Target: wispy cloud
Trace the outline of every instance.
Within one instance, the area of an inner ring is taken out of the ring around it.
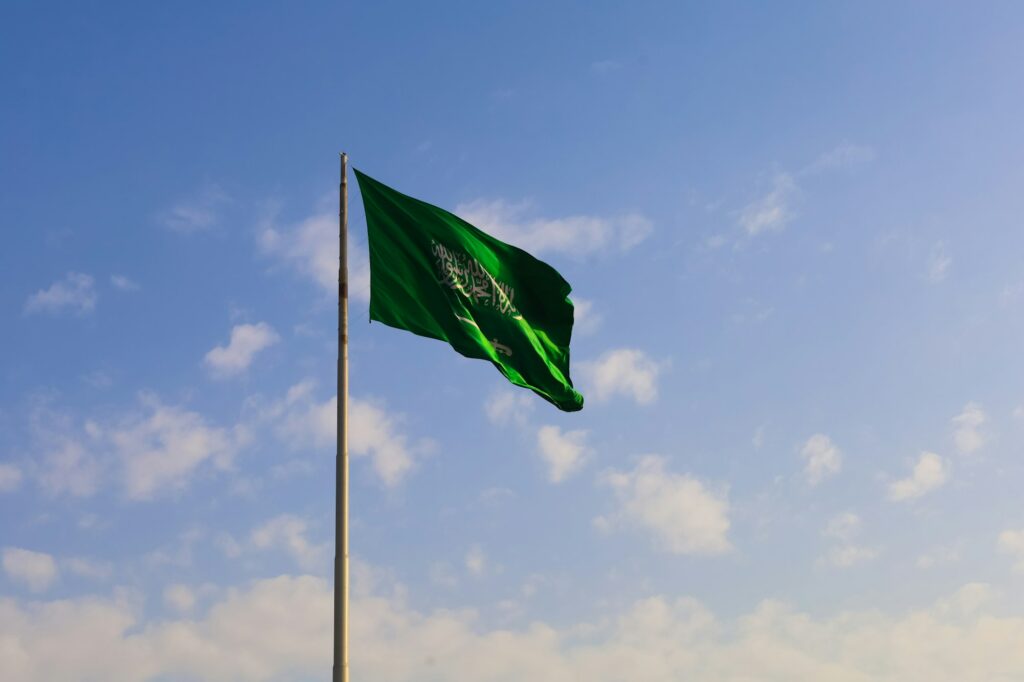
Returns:
[[[180,613],[188,613],[194,608],[197,599],[194,591],[186,585],[180,584],[174,584],[166,587],[163,592],[164,603],[171,608]]]
[[[128,292],[138,291],[141,287],[138,283],[123,275],[117,274],[113,274],[110,278],[110,282],[113,287],[119,291]]]
[[[186,234],[207,231],[216,228],[220,223],[222,210],[230,201],[228,195],[218,186],[214,184],[209,184],[191,196],[184,198],[159,214],[158,220],[164,227],[175,232]]]
[[[484,411],[490,421],[495,424],[502,426],[512,424],[522,427],[526,425],[528,418],[534,407],[535,403],[533,396],[523,390],[503,389],[492,394],[484,404]]]
[[[800,453],[805,461],[804,474],[808,483],[813,486],[817,485],[827,478],[831,477],[840,472],[842,468],[843,456],[841,451],[831,440],[827,435],[819,433],[811,436],[803,446]]]
[[[929,569],[938,565],[956,562],[960,559],[962,552],[960,545],[955,544],[936,547],[918,556],[914,564],[921,569]]]
[[[105,580],[111,576],[113,572],[113,564],[109,562],[96,560],[83,557],[72,557],[63,561],[62,564],[68,572],[81,577],[93,580]]]
[[[797,216],[793,205],[798,192],[798,188],[792,176],[786,173],[776,173],[770,190],[750,203],[741,210],[738,222],[748,236],[754,237],[764,233],[781,230]]]
[[[326,294],[337,295],[339,268],[338,220],[337,214],[324,210],[315,213],[295,224],[282,226],[276,225],[273,218],[265,220],[258,236],[259,247],[263,253],[276,259],[291,270],[316,283]],[[349,254],[349,295],[356,300],[368,301],[370,279],[368,254],[364,245],[350,235]]]
[[[825,537],[830,538],[836,542],[817,563],[822,564],[828,564],[840,568],[847,568],[857,564],[866,562],[878,556],[878,548],[860,545],[855,542],[856,538],[860,535],[862,524],[860,517],[851,512],[846,512],[830,518],[822,532]]]
[[[983,427],[989,419],[980,404],[972,402],[968,402],[960,413],[951,419],[954,443],[958,452],[967,455],[975,453],[985,445],[987,437]]]
[[[614,491],[620,507],[613,517],[600,517],[595,520],[599,527],[610,527],[620,523],[635,526],[652,534],[661,548],[673,554],[709,555],[722,553],[732,549],[728,538],[729,522],[729,505],[725,489],[713,490],[692,476],[668,471],[666,458],[651,455],[643,457],[634,469],[627,471],[612,471],[605,473],[601,480]]]
[[[320,571],[326,567],[330,551],[326,544],[315,544],[308,539],[309,525],[306,520],[291,514],[284,514],[273,518],[253,530],[250,536],[250,542],[255,549],[264,550],[277,549],[285,552],[293,558],[302,569],[313,571]]]
[[[155,397],[149,396],[143,399],[150,412],[144,416],[134,417],[125,423],[114,426],[106,436],[113,445],[121,465],[126,493],[130,499],[144,500],[181,490],[187,485],[198,468],[208,463],[219,469],[226,469],[247,439],[244,429],[236,428],[232,430],[209,425],[201,415],[175,406],[163,405]]]
[[[1012,556],[1016,561],[1015,569],[1024,572],[1024,529],[1008,529],[1001,532],[998,536],[997,541],[997,545],[1000,552]]]
[[[599,402],[607,400],[617,395],[629,397],[639,404],[649,404],[655,401],[658,395],[658,378],[662,367],[638,349],[623,348],[609,351],[593,361],[580,363],[580,370],[586,379],[588,396]]]
[[[470,574],[476,577],[482,576],[488,568],[488,562],[487,557],[480,545],[473,545],[466,554],[464,561],[465,568]]]
[[[850,143],[843,143],[822,154],[802,170],[801,174],[811,174],[848,168],[864,165],[873,161],[877,155],[875,150],[869,146]]]
[[[49,588],[58,577],[59,573],[56,562],[50,554],[14,547],[4,547],[2,554],[2,565],[5,572],[11,580],[25,585],[33,592],[42,592]]]
[[[943,486],[949,480],[949,465],[938,455],[931,452],[922,452],[908,477],[894,481],[889,486],[889,498],[894,501],[905,501],[920,497]]]
[[[863,546],[852,544],[845,544],[830,548],[822,559],[821,563],[826,563],[839,568],[848,568],[857,564],[868,562],[878,556],[879,552],[876,548]]]
[[[934,244],[929,252],[927,263],[927,279],[933,283],[938,283],[944,280],[947,276],[953,261],[952,257],[949,255],[947,246],[944,241],[939,241]]]
[[[849,143],[844,143],[824,153],[796,172],[777,171],[771,177],[768,189],[745,205],[739,212],[737,223],[747,238],[752,238],[782,230],[797,218],[798,214],[796,206],[802,194],[802,187],[823,174],[870,163],[876,156],[875,150],[867,146]],[[715,234],[705,239],[703,248],[710,250],[720,248],[731,241],[727,235]]]
[[[23,478],[23,474],[20,468],[13,464],[7,463],[0,463],[0,493],[8,493],[17,489],[20,485]]]
[[[598,622],[551,623],[535,620],[525,627],[488,628],[475,609],[418,611],[401,587],[357,564],[351,609],[360,627],[353,631],[353,649],[359,651],[364,678],[408,680],[586,679],[595,682],[680,679],[733,680],[749,678],[753,669],[765,680],[927,679],[931,682],[1013,679],[1024,676],[1024,622],[1000,613],[999,592],[985,583],[970,583],[928,604],[898,612],[874,608],[848,609],[831,615],[811,614],[777,599],[767,599],[736,615],[720,614],[693,597],[657,594],[623,604]],[[330,666],[332,619],[330,581],[312,576],[280,575],[231,588],[201,613],[195,613],[194,593],[169,600],[184,615],[146,620],[140,604],[124,593],[27,602],[11,599],[5,605],[8,622],[18,624],[18,654],[4,671],[20,682],[80,679],[87,670],[93,679],[138,680],[147,678],[268,681],[311,677]],[[448,655],[438,655],[438,638],[443,640]]]
[[[433,452],[437,447],[432,440],[423,438],[413,441],[400,429],[405,417],[399,413],[390,411],[384,403],[350,397],[348,405],[349,415],[349,446],[352,456],[368,456],[376,474],[387,487],[396,486],[410,474],[419,460]],[[286,398],[264,409],[264,418],[272,421],[280,439],[293,447],[309,447],[324,448],[333,447],[336,442],[337,402],[336,395],[320,403],[313,396],[313,382],[306,381],[295,385],[288,392]]]
[[[563,432],[558,426],[548,425],[540,428],[537,433],[537,443],[540,454],[547,467],[548,473],[548,480],[553,483],[559,483],[580,470],[592,451],[587,444],[587,430],[575,430]]]
[[[26,314],[41,313],[55,314],[69,313],[81,316],[94,312],[98,298],[93,277],[87,274],[73,272],[69,272],[64,278],[53,283],[48,289],[40,290],[30,296],[25,303],[24,310]]]
[[[574,318],[573,333],[574,337],[590,335],[596,332],[601,326],[603,322],[603,316],[598,312],[594,303],[591,300],[573,296],[574,314]]]
[[[99,486],[105,463],[96,451],[101,432],[98,425],[88,420],[82,420],[53,408],[48,400],[34,406],[28,420],[29,430],[33,441],[30,473],[44,490],[51,495],[66,494],[79,497],[89,496],[95,493]]]
[[[627,251],[644,241],[654,228],[651,221],[639,213],[631,213],[611,218],[587,215],[577,215],[554,219],[548,218],[528,217],[532,207],[529,202],[511,203],[501,200],[478,200],[456,206],[454,212],[468,222],[496,237],[534,254],[559,253],[579,259],[607,250]]]
[[[230,466],[234,456],[248,441],[249,433],[241,424],[230,428],[213,426],[199,413],[176,406],[164,404],[152,394],[143,394],[141,398],[142,410],[132,409],[100,421],[77,418],[42,404],[34,410],[30,420],[36,451],[32,472],[44,490],[53,495],[66,494],[79,497],[93,496],[107,481],[118,482],[128,500],[147,500],[185,490],[199,468],[210,465],[222,470]]]
[[[246,370],[251,364],[257,354],[279,342],[281,338],[270,325],[264,322],[254,324],[242,324],[234,326],[227,346],[216,346],[205,355],[204,362],[214,376],[220,378],[235,376]]]

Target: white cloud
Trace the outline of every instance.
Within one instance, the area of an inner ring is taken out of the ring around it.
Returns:
[[[107,525],[96,513],[87,513],[79,518],[77,524],[80,529],[91,531],[96,530]]]
[[[732,548],[727,536],[730,525],[728,516],[729,508],[726,491],[711,491],[703,483],[688,475],[675,474],[666,470],[666,461],[662,456],[644,456],[631,472],[610,471],[603,476],[603,481],[613,489],[620,505],[616,519],[605,519],[597,522],[599,527],[619,521],[640,527],[653,535],[662,549],[675,554],[689,554],[706,555],[724,553]]]
[[[513,424],[521,427],[526,425],[529,415],[532,411],[535,401],[533,395],[522,390],[503,389],[491,395],[484,406],[484,410],[489,420],[494,424],[502,426]]]
[[[1024,529],[1009,529],[1001,532],[998,537],[997,544],[1000,552],[1010,555],[1015,558],[1017,562],[1015,568],[1020,571],[1024,571]]]
[[[580,363],[580,370],[589,383],[588,395],[598,402],[606,400],[616,395],[624,395],[641,404],[648,404],[654,401],[658,396],[657,381],[661,368],[643,352],[635,349],[624,348],[606,352],[595,361]]]
[[[751,440],[752,446],[756,449],[760,449],[764,444],[766,425],[762,424],[756,428]]]
[[[121,468],[126,495],[131,499],[140,500],[184,489],[198,468],[209,462],[220,470],[229,467],[235,454],[247,438],[245,430],[237,427],[233,430],[208,425],[201,415],[177,407],[163,405],[153,397],[146,397],[150,413],[144,417],[136,416],[111,429],[107,437],[112,444]]]
[[[482,576],[487,568],[488,562],[485,554],[479,545],[474,545],[467,553],[465,557],[464,562],[467,571],[472,575],[478,577]]]
[[[429,578],[432,583],[448,589],[453,589],[458,586],[458,579],[450,565],[445,562],[437,562],[432,564],[429,570]]]
[[[548,682],[585,679],[594,682],[663,682],[670,680],[789,682],[793,680],[935,682],[1006,681],[1024,678],[1024,618],[1002,614],[995,590],[974,582],[926,607],[898,613],[868,609],[849,609],[833,615],[813,615],[771,598],[736,616],[719,616],[695,598],[657,595],[639,599],[597,621],[553,624],[537,620],[522,628],[488,629],[473,609],[417,610],[410,606],[402,590],[383,585],[355,590],[352,605],[352,679],[429,682],[510,682],[527,679]],[[0,597],[0,665],[9,679],[25,682],[72,680],[139,682],[150,679],[200,679],[210,682],[280,682],[317,677],[330,668],[332,615],[330,583],[310,576],[281,576],[232,590],[200,615],[144,622],[141,601],[123,593],[110,598],[87,597],[26,605]]]
[[[160,546],[144,555],[144,562],[150,566],[170,566],[180,569],[187,569],[193,566],[196,548],[199,542],[207,538],[207,534],[201,527],[193,526],[184,530],[173,540]],[[225,534],[217,538],[218,546],[224,551],[223,539],[230,536]],[[225,550],[225,555],[229,556]]]
[[[101,473],[101,465],[97,457],[81,443],[69,438],[65,438],[46,451],[43,460],[43,468],[39,475],[39,482],[46,491],[52,494],[69,494],[75,496],[89,496],[95,493],[98,487]]]
[[[1012,282],[1007,282],[1004,286],[1000,294],[1000,303],[1005,306],[1013,304],[1019,300],[1024,296],[1024,280],[1019,280]]]
[[[279,342],[281,338],[272,327],[264,322],[254,324],[243,324],[234,326],[231,332],[230,343],[226,346],[216,346],[205,355],[204,362],[216,377],[227,377],[236,375],[247,369],[259,352]]]
[[[541,426],[537,433],[537,441],[541,456],[547,465],[549,482],[559,483],[578,471],[592,452],[586,444],[587,431],[583,430],[568,431],[563,433],[559,427],[551,425]]]
[[[634,213],[611,219],[582,215],[557,219],[527,218],[530,207],[528,203],[513,204],[500,200],[478,200],[456,206],[454,212],[471,224],[502,240],[521,248],[535,255],[550,252],[562,253],[573,258],[581,259],[598,252],[612,249],[627,251],[642,242],[652,232],[652,224],[645,216]]]
[[[595,333],[600,327],[603,321],[602,315],[595,311],[595,307],[592,301],[590,300],[574,296],[572,300],[574,305],[574,319],[573,334],[579,336],[585,336]]]
[[[836,546],[830,549],[825,556],[824,561],[834,566],[841,568],[847,568],[857,564],[866,562],[874,558],[878,555],[878,549],[850,544]]]
[[[235,453],[248,442],[249,434],[245,427],[222,428],[209,425],[200,414],[179,407],[163,405],[154,395],[144,394],[140,397],[144,410],[130,412],[101,424],[91,420],[81,420],[55,410],[44,403],[34,408],[30,421],[36,452],[30,472],[49,494],[67,494],[81,497],[95,494],[106,476],[118,479],[128,499],[141,500],[185,488],[198,468],[208,463],[221,470],[228,468]]]
[[[310,678],[330,666],[332,608],[328,584],[316,578],[284,576],[230,591],[200,618],[143,622],[141,600],[130,593],[119,592],[111,599],[88,597],[23,606],[9,599],[0,598],[0,664],[6,679],[22,682],[51,682],[59,680],[102,680],[106,682],[142,682],[153,679],[200,679],[212,682],[267,682]]]
[[[311,571],[323,568],[327,561],[328,555],[328,545],[316,545],[307,538],[308,525],[305,520],[291,514],[284,514],[271,519],[251,532],[250,541],[254,547],[261,550],[276,549],[285,551],[305,570]]]
[[[80,376],[85,383],[94,388],[100,390],[108,388],[113,385],[113,379],[108,372],[100,370],[95,370]]]
[[[952,257],[948,255],[946,243],[940,240],[934,244],[929,253],[927,267],[927,278],[933,283],[938,283],[945,279],[952,263]]]
[[[796,216],[792,204],[798,189],[792,177],[786,173],[779,173],[774,176],[772,189],[764,195],[746,206],[740,213],[739,223],[748,235],[753,237],[766,232],[781,230]]]
[[[46,403],[35,406],[30,416],[29,423],[37,451],[33,459],[34,465],[31,471],[43,489],[52,495],[67,494],[75,496],[89,496],[96,492],[103,468],[101,458],[92,451],[98,440],[97,426],[91,422],[80,424],[69,416],[52,409]]]
[[[63,561],[64,566],[69,572],[82,577],[94,580],[104,580],[110,577],[113,572],[113,566],[111,563],[80,557],[74,557]]]
[[[113,274],[110,278],[111,285],[116,289],[126,292],[138,291],[140,288],[139,284],[123,275]]]
[[[718,233],[720,234],[714,234],[709,236],[704,239],[701,246],[703,250],[712,251],[727,245],[730,241],[727,235]]]
[[[7,493],[16,490],[21,484],[23,477],[22,471],[17,466],[7,463],[0,463],[0,493]]]
[[[821,155],[805,169],[803,173],[813,173],[836,170],[867,164],[874,160],[876,156],[875,150],[867,146],[848,143],[844,143]]]
[[[735,312],[732,316],[733,321],[739,324],[759,324],[763,323],[772,317],[775,311],[774,306],[767,305],[750,296],[741,303],[743,310]]]
[[[434,450],[433,442],[425,438],[413,443],[398,429],[403,417],[388,411],[385,404],[349,397],[349,431],[348,435],[349,453],[354,456],[368,456],[375,472],[386,486],[395,486],[412,471],[418,458],[428,454]],[[270,416],[278,421],[278,435],[293,447],[328,448],[336,445],[337,398],[333,397],[321,404],[312,399],[312,382],[303,382],[292,387],[284,401],[272,407]]]
[[[831,547],[818,562],[841,568],[845,568],[871,560],[879,554],[876,548],[857,545],[854,540],[860,534],[862,523],[860,517],[850,512],[845,512],[832,517],[827,523],[822,533],[824,536],[837,540],[838,544]]]
[[[275,257],[288,267],[318,284],[326,294],[337,297],[339,266],[339,232],[337,213],[319,212],[294,225],[280,228],[269,222],[262,228],[259,237],[259,245],[263,253]],[[365,246],[349,232],[349,294],[352,299],[368,302],[370,284],[369,261]]]
[[[215,541],[216,546],[220,549],[224,556],[231,559],[235,559],[242,555],[244,548],[241,543],[236,540],[229,534],[223,532]]]
[[[217,185],[208,185],[193,196],[183,200],[161,214],[158,219],[161,224],[168,229],[181,233],[194,233],[210,230],[218,226],[221,218],[220,214],[225,205],[231,200]]]
[[[833,517],[828,521],[823,532],[825,536],[848,542],[859,534],[862,524],[861,520],[858,515],[851,512],[844,512]]]
[[[67,312],[81,316],[94,311],[98,298],[93,277],[87,274],[69,272],[63,279],[55,282],[47,289],[38,291],[30,296],[25,303],[24,310],[26,314],[40,313],[57,314]]]
[[[479,495],[477,499],[477,504],[492,507],[496,507],[504,504],[516,498],[516,493],[509,488],[501,487],[490,487],[483,490]]]
[[[961,550],[959,546],[954,545],[952,546],[940,546],[918,556],[915,562],[916,566],[921,569],[928,569],[941,564],[952,563],[958,561],[961,556]]]
[[[334,397],[322,402],[317,402],[313,396],[315,385],[313,381],[306,380],[290,387],[283,400],[275,402],[265,409],[263,418],[276,422],[279,438],[295,447],[325,448],[336,443],[336,425],[337,403]]]
[[[840,450],[827,435],[818,433],[811,436],[804,445],[801,451],[801,455],[805,461],[804,475],[809,484],[813,486],[834,475],[841,471],[843,456]]]
[[[776,172],[771,178],[770,188],[738,211],[738,224],[749,239],[767,233],[782,230],[797,217],[796,205],[801,194],[800,182],[821,174],[871,163],[875,157],[875,150],[870,147],[848,143],[843,143],[823,154],[794,174],[786,172]],[[731,243],[738,248],[743,241],[730,239],[726,234],[713,234],[703,239],[700,249],[708,251],[714,250]],[[832,252],[834,244],[827,242],[819,246],[822,252]]]
[[[987,439],[982,429],[988,418],[981,405],[970,401],[964,406],[963,411],[951,420],[954,442],[957,449],[961,454],[972,454],[984,446]]]
[[[902,501],[917,498],[944,485],[949,477],[949,467],[939,455],[929,452],[922,452],[909,477],[892,482],[889,486],[889,498],[894,501]]]
[[[270,472],[271,476],[276,479],[281,480],[299,476],[307,476],[315,473],[315,467],[311,461],[303,459],[293,459],[271,467]]]
[[[33,592],[43,592],[57,579],[58,575],[57,565],[53,557],[48,554],[15,547],[4,547],[2,555],[2,561],[3,569],[11,580],[25,585]]]
[[[370,456],[375,472],[386,485],[393,486],[400,482],[414,467],[416,456],[433,451],[433,445],[426,440],[414,445],[408,444],[406,436],[399,432],[395,419],[382,407],[363,400],[352,400],[349,406],[349,422],[350,426],[349,445],[353,454]]]
[[[175,584],[169,586],[164,589],[163,594],[164,603],[169,607],[180,613],[190,613],[195,606],[196,602],[196,596],[193,590],[187,586],[182,584]]]

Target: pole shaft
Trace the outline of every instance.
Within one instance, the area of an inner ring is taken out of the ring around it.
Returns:
[[[348,500],[349,496],[348,475],[349,464],[347,442],[348,352],[348,280],[347,257],[347,154],[341,153],[341,177],[339,191],[339,303],[338,336],[337,389],[337,426],[335,538],[334,591],[333,682],[349,682],[349,610],[349,554],[348,547],[349,525]]]

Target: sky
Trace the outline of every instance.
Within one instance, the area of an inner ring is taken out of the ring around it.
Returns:
[[[369,322],[365,219],[350,175],[352,675],[357,682],[770,681],[1007,681],[1024,679],[1024,364],[1019,357],[1024,330],[1024,127],[1024,9],[1017,3],[400,3],[369,3],[4,3],[0,15],[0,521],[0,671],[13,682],[306,682],[330,675],[334,484],[338,152],[388,186],[447,209],[554,266],[573,285],[572,377],[587,403],[569,415],[442,343]]]

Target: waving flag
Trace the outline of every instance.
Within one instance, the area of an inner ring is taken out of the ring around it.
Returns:
[[[550,266],[522,250],[494,238],[450,212],[398,192],[356,170],[364,206],[368,230],[371,276],[370,318],[396,328],[448,342],[458,352],[467,357],[488,360],[513,384],[529,388],[564,411],[577,411],[583,407],[583,396],[574,389],[569,374],[569,347],[574,317],[569,284]]]

